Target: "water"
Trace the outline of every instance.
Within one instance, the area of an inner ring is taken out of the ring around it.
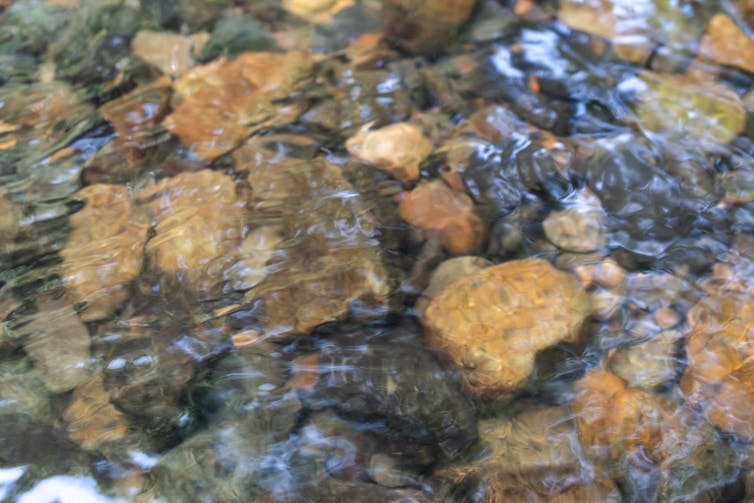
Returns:
[[[754,411],[751,334],[754,323],[754,144],[751,137],[754,108],[754,7],[750,1],[593,0],[525,1],[427,2],[363,0],[176,1],[0,0],[0,472],[0,501],[272,502],[749,501]]]

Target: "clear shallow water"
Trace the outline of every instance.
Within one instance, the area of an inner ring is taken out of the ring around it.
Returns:
[[[62,501],[746,501],[749,493],[754,414],[751,363],[754,145],[752,141],[752,2],[480,2],[455,40],[432,52],[433,36],[414,27],[407,36],[389,10],[382,39],[380,2],[80,2],[21,0],[0,5],[0,501]],[[443,13],[414,3],[412,20],[430,16],[443,27]]]

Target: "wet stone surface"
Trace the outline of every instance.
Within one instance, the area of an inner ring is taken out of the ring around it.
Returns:
[[[754,395],[751,346],[754,263],[754,2],[748,0],[673,1],[669,0],[182,0],[176,1],[0,0],[0,500],[28,502],[242,503],[417,502],[722,502],[751,500],[754,494]]]

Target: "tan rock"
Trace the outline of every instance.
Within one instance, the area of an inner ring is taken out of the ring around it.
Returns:
[[[175,77],[183,76],[195,63],[194,57],[199,54],[204,46],[210,40],[210,35],[205,32],[196,33],[189,36],[163,31],[140,30],[133,39],[131,44],[133,52],[136,56],[159,69],[163,74]]]
[[[680,362],[679,347],[684,335],[678,331],[672,330],[666,330],[639,344],[620,347],[610,362],[610,370],[623,379],[632,387],[649,389],[672,382],[679,374]]]
[[[292,14],[305,19],[310,20],[316,23],[326,23],[331,21],[333,16],[341,10],[354,5],[355,0],[283,0],[283,8]]]
[[[754,38],[741,29],[732,18],[723,13],[718,13],[710,20],[699,48],[699,53],[723,65],[735,66],[749,72],[754,72]]]
[[[438,233],[443,246],[452,254],[463,254],[472,253],[480,248],[484,238],[484,228],[481,220],[474,211],[474,206],[470,197],[463,193],[451,190],[441,180],[434,180],[421,183],[413,190],[401,195],[399,207],[399,214],[407,222],[429,233]]]
[[[385,0],[383,4],[382,26],[387,37],[410,52],[435,54],[443,51],[459,29],[469,18],[477,0]]]
[[[139,273],[142,263],[144,246],[147,238],[148,220],[132,205],[126,186],[98,184],[83,188],[75,197],[85,203],[84,208],[70,218],[73,228],[66,247],[61,253],[62,258],[61,275],[72,301],[87,303],[79,315],[86,321],[100,320],[111,316],[127,298],[129,284]]]
[[[603,210],[599,199],[587,189],[582,189],[573,199],[564,210],[551,212],[542,223],[545,235],[551,242],[563,250],[581,253],[587,253],[598,249],[606,243],[606,215]]]
[[[432,150],[432,142],[423,135],[421,129],[414,125],[406,123],[397,123],[375,130],[370,130],[370,124],[362,127],[357,134],[346,141],[346,149],[353,155],[361,160],[371,164],[380,169],[391,173],[393,177],[404,182],[413,181],[419,178],[419,164]]]
[[[485,269],[474,275],[457,280],[449,285],[433,299],[426,311],[424,321],[429,342],[434,346],[444,349],[461,368],[471,389],[484,397],[513,392],[521,385],[533,370],[535,357],[538,352],[559,342],[577,342],[582,326],[590,311],[588,297],[576,276],[558,270],[543,259],[523,259],[509,262]]]
[[[63,419],[67,425],[67,430],[69,438],[80,445],[85,449],[92,450],[124,437],[128,429],[128,419],[110,403],[108,393],[104,388],[102,374],[97,374],[88,381],[77,387],[74,391],[72,401],[63,414]]]
[[[175,111],[162,123],[197,155],[208,160],[213,159],[236,147],[243,139],[259,129],[271,125],[283,125],[296,120],[303,109],[299,99],[295,104],[271,103],[274,99],[286,97],[310,71],[313,63],[312,57],[305,52],[294,51],[286,53],[275,53],[265,52],[243,53],[233,60],[221,58],[209,64],[193,68],[175,83]]]
[[[156,234],[147,244],[146,251],[154,265],[162,271],[176,276],[188,289],[201,293],[208,293],[222,281],[222,268],[213,267],[218,260],[222,259],[240,243],[243,220],[243,210],[236,198],[234,179],[209,169],[196,172],[188,172],[164,179],[147,187],[139,195],[140,200],[145,201],[156,223],[155,230]]]
[[[691,331],[687,341],[688,364],[681,381],[681,388],[689,401],[701,407],[711,422],[722,430],[734,433],[749,440],[754,440],[754,332],[754,303],[747,293],[729,291],[707,297],[695,305],[688,313],[688,324]]]

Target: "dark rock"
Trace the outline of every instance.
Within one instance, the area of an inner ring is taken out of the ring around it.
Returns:
[[[323,342],[319,358],[320,377],[314,393],[305,400],[313,407],[331,406],[347,416],[365,420],[383,420],[386,426],[384,433],[389,438],[406,438],[405,454],[410,455],[412,444],[439,446],[440,453],[453,460],[476,440],[476,422],[473,406],[463,394],[457,377],[452,371],[443,369],[435,355],[422,345],[418,329],[412,325],[400,326],[338,334]]]

